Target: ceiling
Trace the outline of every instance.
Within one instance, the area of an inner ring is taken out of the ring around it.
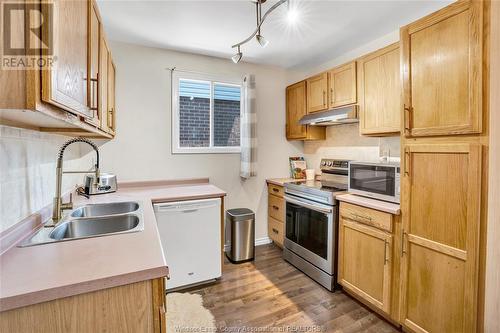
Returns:
[[[286,4],[279,7],[267,18],[262,27],[262,35],[271,42],[263,49],[254,39],[242,47],[243,61],[289,68],[318,65],[377,38],[394,31],[403,25],[447,5],[451,1],[399,1],[337,1],[293,0],[298,8],[299,16],[296,24],[291,24],[286,20],[287,8]],[[99,6],[105,29],[109,39],[142,45],[228,58],[236,52],[230,46],[248,37],[256,27],[255,4],[248,0],[219,1],[125,0],[98,0]],[[277,1],[269,0],[263,6],[263,12]]]

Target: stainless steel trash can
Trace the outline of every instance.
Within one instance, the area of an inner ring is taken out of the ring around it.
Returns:
[[[255,215],[252,210],[245,208],[238,208],[236,209],[230,209],[226,211],[225,228],[225,245],[226,250],[225,252],[228,259],[233,263],[239,263],[254,260],[255,252]]]

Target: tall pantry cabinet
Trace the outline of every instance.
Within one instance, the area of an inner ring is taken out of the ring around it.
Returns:
[[[484,247],[482,240],[485,218],[482,213],[486,204],[486,189],[483,185],[486,178],[488,134],[485,127],[488,111],[483,99],[488,93],[487,81],[482,81],[487,74],[488,50],[489,3],[480,1],[459,1],[439,11],[401,28],[401,66],[403,90],[402,121],[402,198],[401,206],[403,220],[401,253],[402,261],[401,323],[406,330],[412,332],[475,332],[481,330],[480,326],[483,270],[480,254]]]

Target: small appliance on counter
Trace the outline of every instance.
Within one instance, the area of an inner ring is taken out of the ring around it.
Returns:
[[[117,188],[117,182],[116,175],[108,173],[101,173],[98,180],[96,180],[96,174],[93,173],[85,175],[84,182],[84,186],[83,190],[86,195],[93,195],[109,193],[116,192]]]
[[[380,163],[376,162],[372,163],[368,162],[349,162],[348,192],[358,195],[400,204],[400,163]]]

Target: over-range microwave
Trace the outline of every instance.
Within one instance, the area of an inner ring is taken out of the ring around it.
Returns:
[[[380,163],[358,162],[350,162],[349,165],[348,190],[351,193],[372,198],[396,203],[400,203],[400,167],[399,163]]]

